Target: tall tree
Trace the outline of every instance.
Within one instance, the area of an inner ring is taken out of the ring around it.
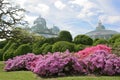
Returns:
[[[0,39],[7,39],[11,37],[12,32],[11,32],[15,25],[18,24],[22,24],[22,19],[23,21],[24,14],[22,14],[26,11],[22,8],[21,8],[17,5],[13,5],[9,2],[8,2],[5,0],[0,0]]]

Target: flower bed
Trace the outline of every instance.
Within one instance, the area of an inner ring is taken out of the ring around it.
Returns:
[[[67,51],[63,53],[57,52],[53,53],[49,53],[45,55],[35,55],[31,53],[32,54],[28,53],[30,54],[15,57],[12,59],[10,59],[4,63],[6,64],[5,68],[5,71],[12,71],[24,69],[29,70],[38,75],[44,77],[57,76],[74,75],[85,75],[90,74],[107,75],[120,75],[120,57],[117,56],[111,53],[111,51],[109,47],[102,45],[97,45],[99,46],[90,47],[91,49],[87,49],[83,50],[87,56],[83,57],[83,55],[81,55],[80,51],[77,53],[71,53],[68,51]],[[79,57],[75,55],[75,54],[79,55]],[[86,52],[89,51],[90,50],[90,52]]]

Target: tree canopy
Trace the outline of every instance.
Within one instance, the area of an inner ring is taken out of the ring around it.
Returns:
[[[13,5],[9,2],[8,2],[5,0],[0,0],[0,39],[7,39],[11,37],[12,32],[11,32],[15,25],[24,23],[22,22],[24,15],[25,10],[22,8],[21,8],[17,5]]]

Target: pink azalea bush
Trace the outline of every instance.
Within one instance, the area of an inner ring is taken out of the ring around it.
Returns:
[[[94,53],[98,50],[104,50],[109,53],[111,53],[111,48],[106,46],[107,45],[104,45],[100,44],[100,45],[89,47],[88,47],[83,50],[79,51],[76,53],[74,54],[81,59],[82,59],[89,56],[90,55]]]
[[[86,58],[82,59],[82,61],[84,64],[86,71],[88,74],[91,73],[99,74],[104,75],[102,74],[107,75],[111,75],[120,74],[120,57],[118,57],[114,54],[109,54],[107,51],[103,50],[99,50],[97,51],[93,54]]]
[[[29,68],[27,66],[28,62],[31,62],[35,60],[36,57],[37,56],[31,53],[26,54],[28,55],[17,56],[12,59],[8,59],[5,63],[5,68],[4,66],[5,71],[13,71],[18,70],[25,69]]]
[[[66,52],[64,53],[56,52],[52,54],[50,53],[46,55],[41,58],[38,58],[40,59],[36,62],[36,66],[33,71],[33,72],[41,76],[57,76],[71,74],[76,74],[81,73],[83,72],[83,68],[81,64],[79,62],[77,58],[70,53],[66,53]]]

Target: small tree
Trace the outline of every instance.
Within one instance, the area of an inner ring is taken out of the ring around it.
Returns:
[[[59,37],[61,41],[65,41],[72,42],[72,36],[70,32],[68,31],[62,31],[60,32],[58,37]]]
[[[74,39],[74,43],[78,44],[91,45],[93,44],[93,40],[88,36],[84,35],[77,35]]]

